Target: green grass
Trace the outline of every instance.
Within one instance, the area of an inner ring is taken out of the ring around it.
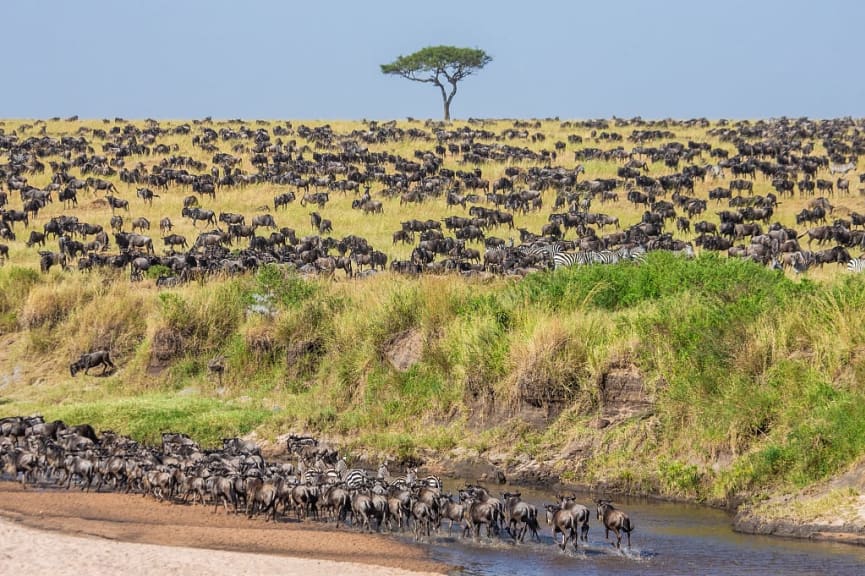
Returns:
[[[226,402],[213,399],[161,394],[148,394],[140,396],[63,404],[45,409],[43,415],[49,419],[59,419],[69,422],[89,422],[98,430],[110,429],[128,434],[141,441],[153,444],[161,443],[161,433],[170,431],[187,433],[204,447],[221,446],[221,438],[245,434],[264,422],[268,416],[268,411],[258,407],[244,405],[237,402]]]

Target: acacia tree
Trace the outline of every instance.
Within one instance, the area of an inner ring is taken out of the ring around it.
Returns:
[[[457,91],[457,83],[482,68],[493,59],[482,50],[449,46],[433,46],[424,48],[407,56],[399,56],[394,62],[381,65],[381,71],[385,74],[397,75],[418,82],[430,83],[440,88],[444,106],[444,120],[450,120],[450,105]],[[446,87],[446,83],[450,85],[450,91]]]

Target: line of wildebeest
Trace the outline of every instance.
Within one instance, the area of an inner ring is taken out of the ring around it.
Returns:
[[[364,122],[363,127],[339,134],[328,125],[312,127],[282,123],[203,120],[165,127],[150,119],[141,127],[118,118],[101,128],[79,127],[73,135],[51,136],[39,122],[0,135],[0,149],[8,160],[0,165],[0,240],[15,241],[49,203],[63,202],[65,212],[33,227],[22,241],[38,252],[43,272],[53,267],[128,269],[136,280],[157,264],[163,266],[159,285],[168,286],[213,273],[238,274],[266,263],[289,263],[305,274],[336,273],[365,276],[387,268],[400,273],[444,272],[522,274],[553,266],[552,253],[667,249],[692,255],[694,246],[803,272],[815,265],[851,262],[850,249],[865,250],[865,215],[852,211],[835,218],[833,199],[850,195],[850,177],[865,146],[862,120],[781,119],[751,122],[604,120],[560,123],[565,139],[548,144],[540,122],[515,121],[498,132],[479,120],[458,128],[435,122],[404,128],[395,123]],[[327,211],[328,203],[350,202],[351,207],[373,218],[387,210],[428,215],[427,204],[443,200],[451,215],[441,219],[405,219],[391,241],[413,246],[409,258],[395,259],[353,231],[335,230]],[[219,212],[202,204],[215,203],[217,194],[247,193],[262,182],[276,186],[279,192],[250,214]],[[164,253],[158,254],[150,233],[158,223],[131,217],[130,203],[166,203],[185,194],[182,205],[168,206],[158,224]],[[296,201],[309,209],[309,235],[278,223],[279,211]],[[81,220],[75,213],[81,194],[104,203],[106,225]],[[808,205],[795,215],[795,226],[777,221],[777,204],[798,194]],[[643,211],[639,221],[623,227],[618,218],[595,208],[626,203]],[[546,193],[555,193],[546,224],[536,231],[518,225],[526,213],[543,210]],[[675,130],[698,127],[722,145],[676,137]],[[188,138],[193,148],[212,157],[209,163],[179,153],[177,138]],[[174,230],[177,217],[205,228],[190,240]],[[617,177],[598,177],[584,167],[615,162]],[[416,144],[412,157],[407,158],[379,148],[406,142]],[[483,171],[491,165],[505,166],[503,176],[487,180]],[[51,182],[37,188],[27,181],[43,175],[49,169]],[[707,180],[716,184],[704,196],[695,191]],[[604,262],[604,258],[570,258],[569,262]],[[770,192],[755,194],[755,184],[762,181]],[[0,258],[8,257],[9,245],[0,244]],[[660,163],[665,174],[649,173]],[[862,269],[858,259],[850,269]]]
[[[70,426],[61,421],[46,422],[41,416],[0,418],[0,473],[27,485],[64,486],[68,489],[75,483],[83,490],[135,492],[165,503],[212,505],[214,514],[222,506],[226,513],[244,513],[250,518],[260,514],[267,520],[318,520],[377,532],[411,530],[416,540],[427,539],[447,521],[450,536],[455,524],[461,536],[478,538],[483,527],[488,538],[504,534],[521,543],[528,532],[540,542],[538,508],[522,499],[519,492],[502,492],[500,499],[484,486],[467,484],[455,494],[447,493],[439,476],[418,476],[416,468],[407,468],[405,474],[394,478],[385,462],[374,472],[359,467],[349,468],[346,457],[333,447],[308,436],[290,435],[286,441],[287,457],[280,462],[267,462],[255,443],[237,438],[224,439],[222,449],[206,450],[182,433],[163,433],[161,446],[148,446],[108,430],[97,434],[90,424]],[[588,537],[590,513],[571,493],[544,507],[554,540],[563,550],[571,540],[575,548]],[[623,534],[627,536],[628,547],[634,526],[627,514],[605,499],[597,501],[596,513],[608,537],[611,530],[616,537],[615,547],[619,548]]]

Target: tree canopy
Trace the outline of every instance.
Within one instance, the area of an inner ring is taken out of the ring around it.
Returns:
[[[485,66],[492,61],[492,57],[480,49],[454,47],[442,45],[427,47],[407,56],[399,56],[394,62],[381,65],[381,71],[385,74],[396,75],[413,81],[430,83],[440,88],[444,105],[444,120],[450,120],[450,105],[457,90],[457,83]],[[445,83],[450,84],[450,91],[446,90]]]

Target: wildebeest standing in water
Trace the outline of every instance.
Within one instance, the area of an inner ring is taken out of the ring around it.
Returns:
[[[85,376],[90,369],[102,365],[103,367],[102,375],[105,375],[109,369],[114,370],[116,367],[111,360],[107,350],[101,350],[83,355],[70,365],[70,373],[73,378],[79,371],[84,370]]]
[[[622,533],[623,531],[627,536],[628,547],[631,548],[630,535],[634,528],[629,516],[624,512],[615,508],[610,500],[598,500],[597,518],[602,519],[605,527],[605,538],[609,538],[609,531],[612,530],[615,534],[617,540],[615,545],[617,549],[620,548]]]

